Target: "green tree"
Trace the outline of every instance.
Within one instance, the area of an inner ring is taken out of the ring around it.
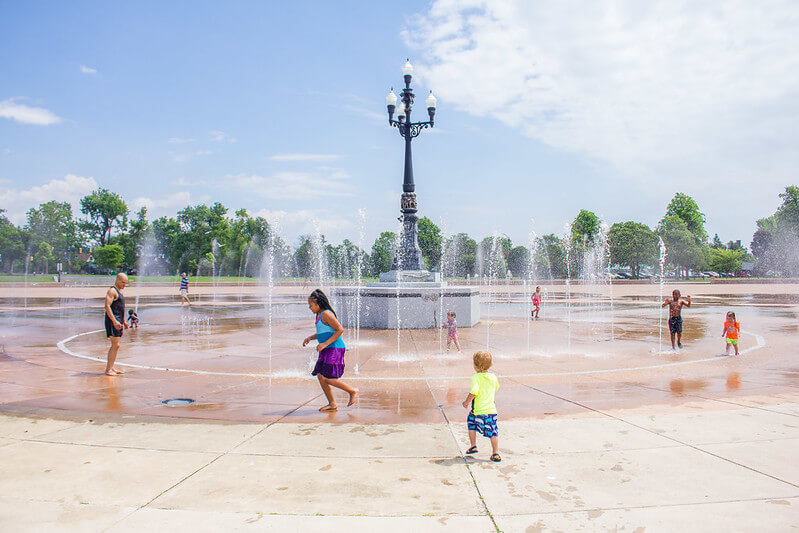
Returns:
[[[534,263],[537,272],[548,272],[551,279],[567,277],[565,244],[562,239],[553,234],[549,234],[538,238],[536,242],[536,249],[534,257]]]
[[[508,254],[507,261],[508,268],[514,277],[526,278],[530,275],[531,263],[531,254],[529,249],[523,246],[517,246],[512,248]]]
[[[128,207],[119,195],[102,188],[95,191],[81,199],[81,212],[89,218],[82,226],[100,246],[104,246],[110,241],[112,229],[116,226],[120,231],[125,229]]]
[[[13,275],[15,262],[25,257],[25,253],[26,249],[21,230],[12,223],[2,214],[4,210],[0,209],[0,259],[4,268],[8,268],[9,273]]]
[[[737,240],[733,241],[732,240],[727,242],[726,249],[729,250],[739,250],[744,252],[746,251],[741,242],[741,240]]]
[[[226,216],[227,208],[217,201],[210,207],[204,205],[190,206],[185,208],[177,213],[177,220],[183,233],[185,233],[185,240],[181,243],[186,245],[180,268],[188,270],[190,266],[196,269],[208,253],[214,253],[213,246],[214,241],[221,247],[225,247],[229,240],[230,223]]]
[[[757,261],[756,269],[761,274],[794,276],[799,275],[799,255],[796,251],[799,247],[799,186],[787,186],[784,193],[779,195],[783,202],[772,216],[757,221],[758,228],[753,237],[751,245],[751,250]]]
[[[440,228],[427,217],[423,217],[418,222],[418,238],[419,244],[425,263],[427,270],[433,270],[438,269],[440,262],[442,250],[442,237]]]
[[[50,243],[55,250],[62,252],[72,251],[78,249],[82,243],[80,241],[78,224],[73,218],[71,205],[67,202],[50,201],[41,204],[36,208],[29,209],[27,213],[27,222],[26,229],[32,233],[36,241]]]
[[[593,245],[601,230],[601,221],[597,215],[590,211],[583,209],[578,214],[571,225],[572,240],[575,245]]]
[[[121,265],[124,259],[124,252],[121,246],[117,244],[113,244],[95,248],[93,254],[95,261],[101,268],[110,269],[115,269]]]
[[[39,271],[44,270],[45,274],[49,274],[49,264],[56,259],[55,255],[53,252],[53,247],[48,243],[43,241],[38,243],[34,256],[34,265]]]
[[[270,246],[270,227],[266,220],[261,217],[253,217],[244,209],[239,209],[230,224],[228,241],[224,261],[226,271],[236,272],[246,276],[257,274],[261,263],[264,251]],[[276,248],[273,253],[277,251],[277,243],[272,240],[271,245]]]
[[[779,224],[792,231],[799,232],[799,187],[795,186],[787,186],[784,193],[779,195],[783,202],[776,214]]]
[[[643,265],[654,264],[658,257],[658,237],[649,227],[644,224],[632,221],[613,224],[608,233],[608,242],[610,249],[611,263],[626,266],[630,268],[635,278],[640,277],[640,270]]]
[[[313,244],[310,236],[305,235],[299,238],[300,243],[294,254],[294,260],[297,270],[298,277],[308,278],[312,276],[313,270],[312,266],[314,261]]]
[[[479,270],[478,274],[482,276],[492,276],[503,279],[506,278],[508,269],[506,261],[506,257],[512,248],[512,243],[510,239],[504,236],[496,235],[496,236],[484,238],[477,247],[477,265]]]
[[[725,246],[724,245],[719,237],[717,233],[714,236],[711,246],[711,248],[722,248]]]
[[[706,221],[706,217],[699,209],[698,205],[694,199],[687,195],[682,193],[677,193],[668,205],[664,219],[670,217],[675,216],[681,219],[685,223],[688,230],[692,233],[699,244],[703,244],[707,242],[708,238],[704,225]]]
[[[129,223],[126,231],[113,238],[109,243],[118,244],[122,247],[124,254],[123,265],[128,269],[132,269],[137,265],[144,239],[149,226],[146,216],[147,211],[146,207],[142,207],[136,214],[136,218]]]
[[[356,245],[346,238],[341,245],[335,247],[335,259],[336,263],[335,272],[335,277],[354,279],[357,275],[357,268],[359,259],[361,266],[361,275],[363,276],[368,268],[369,258],[367,254]]]
[[[745,252],[739,249],[735,250],[730,250],[722,248],[711,248],[710,253],[709,268],[714,271],[721,273],[732,273],[741,269],[743,259]]]
[[[373,272],[378,274],[388,272],[392,269],[394,257],[396,252],[396,234],[393,232],[382,232],[375,241],[372,247],[371,260]]]
[[[705,257],[706,245],[700,244],[683,219],[675,215],[668,215],[658,225],[657,232],[663,240],[667,251],[667,261],[681,271],[683,276],[687,276],[689,269],[700,269],[703,265]]]
[[[444,248],[444,254],[442,264],[442,275],[452,277],[462,277],[475,274],[475,266],[477,250],[477,242],[465,233],[458,233],[446,241]]]
[[[159,250],[163,251],[170,267],[174,270],[180,270],[188,247],[188,239],[186,234],[182,232],[180,225],[174,218],[163,216],[153,221],[152,226],[153,234]],[[196,259],[194,266],[196,269]],[[190,270],[186,268],[182,270]]]

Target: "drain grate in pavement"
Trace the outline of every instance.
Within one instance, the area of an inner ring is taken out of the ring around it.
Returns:
[[[195,403],[195,399],[185,398],[175,398],[171,399],[167,399],[160,402],[168,406],[182,406],[189,405]]]

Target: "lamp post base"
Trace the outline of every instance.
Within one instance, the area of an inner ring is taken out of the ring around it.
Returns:
[[[431,272],[424,270],[393,270],[384,273],[380,273],[379,280],[382,283],[428,283],[433,282],[437,283],[441,281],[441,276],[440,272]]]
[[[402,235],[400,236],[399,249],[394,259],[393,266],[394,270],[409,271],[423,271],[425,268],[425,264],[421,250],[418,241],[418,222],[416,196],[414,192],[403,192],[401,199],[401,209]]]

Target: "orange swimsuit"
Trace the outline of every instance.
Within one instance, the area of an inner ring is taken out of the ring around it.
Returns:
[[[740,323],[736,321],[737,322],[729,322],[725,321],[724,325],[726,338],[736,340],[738,340],[738,332],[740,328]]]

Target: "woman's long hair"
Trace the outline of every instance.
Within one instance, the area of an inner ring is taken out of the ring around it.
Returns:
[[[324,312],[325,310],[329,310],[337,317],[336,313],[332,307],[327,296],[325,294],[321,289],[316,289],[310,294],[309,299],[313,300],[320,308]]]

